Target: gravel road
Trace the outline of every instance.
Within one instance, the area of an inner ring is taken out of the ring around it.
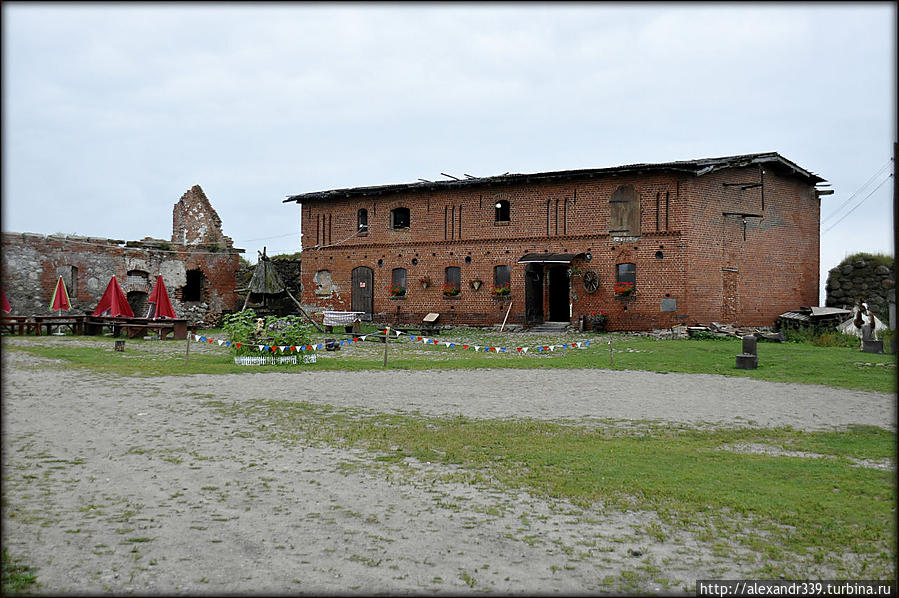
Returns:
[[[691,425],[782,426],[813,430],[858,423],[895,429],[895,396],[713,376],[591,370],[522,370],[264,373],[241,375],[127,378],[53,367],[53,363],[16,352],[3,351],[3,547],[37,569],[41,592],[170,594],[375,593],[401,594],[491,592],[501,594],[631,592],[692,592],[695,578],[741,578],[738,560],[680,530],[660,539],[647,531],[660,524],[653,513],[589,508],[465,482],[467,474],[436,464],[411,462],[405,467],[376,464],[367,453],[322,447],[288,446],[262,438],[241,416],[224,415],[204,404],[213,399],[228,404],[258,398],[293,400],[378,411],[463,415],[474,418],[541,418],[608,426],[616,420],[674,422]]]

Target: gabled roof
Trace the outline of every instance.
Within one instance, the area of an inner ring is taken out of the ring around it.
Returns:
[[[327,190],[288,196],[283,202],[321,201],[360,196],[375,196],[416,190],[430,191],[468,187],[509,185],[519,183],[543,182],[581,178],[593,178],[612,174],[646,172],[676,172],[696,176],[701,176],[720,169],[743,167],[755,164],[763,164],[779,172],[799,178],[813,184],[824,182],[823,178],[799,166],[774,152],[651,164],[644,163],[605,168],[572,170],[525,174],[506,174],[489,177],[478,177],[441,181],[431,181]]]

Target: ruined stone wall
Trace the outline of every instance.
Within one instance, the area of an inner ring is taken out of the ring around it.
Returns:
[[[889,304],[896,302],[895,285],[895,262],[893,258],[863,254],[857,254],[846,258],[837,266],[829,271],[826,286],[826,306],[850,309],[861,299],[866,301],[877,317],[885,322],[889,322]]]
[[[237,299],[235,274],[239,253],[235,250],[210,251],[206,246],[184,246],[156,240],[133,242],[77,236],[49,236],[27,233],[2,233],[3,288],[12,306],[14,315],[48,315],[53,313],[48,306],[59,275],[63,276],[69,295],[73,314],[91,313],[97,305],[112,276],[116,276],[137,317],[146,316],[148,296],[158,275],[162,276],[177,316],[189,319],[193,323],[215,323],[222,310],[232,310]],[[198,285],[196,298],[188,297],[188,271],[198,271],[195,281]]]
[[[14,315],[48,315],[50,302],[58,277],[62,276],[68,290],[73,314],[92,313],[113,275],[117,278],[137,318],[145,316],[148,308],[147,300],[158,275],[162,276],[177,316],[194,323],[217,324],[222,311],[233,311],[238,298],[236,277],[241,249],[235,249],[230,238],[222,234],[220,220],[200,187],[196,185],[183,195],[173,210],[173,241],[148,238],[136,241],[69,235],[44,235],[29,233],[2,233],[2,286],[12,306]]]
[[[173,223],[172,242],[185,245],[206,244],[212,245],[217,244],[223,247],[230,247],[234,244],[231,239],[223,235],[221,227],[222,222],[200,186],[196,185],[186,192],[175,205],[173,212]]]

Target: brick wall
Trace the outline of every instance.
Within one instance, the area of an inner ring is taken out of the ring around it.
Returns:
[[[761,210],[762,187],[739,188],[722,183],[759,181],[758,167],[718,171],[698,177],[661,173],[626,173],[581,180],[461,188],[432,191],[407,190],[379,196],[308,202],[302,205],[303,273],[303,301],[313,309],[352,309],[352,269],[362,265],[373,270],[373,311],[390,321],[415,322],[428,312],[440,312],[443,322],[490,325],[501,322],[511,300],[510,323],[525,323],[525,270],[517,261],[527,253],[590,253],[593,260],[575,259],[570,289],[571,321],[598,309],[609,312],[611,329],[637,330],[711,321],[731,321],[743,325],[772,325],[776,316],[799,305],[815,305],[818,282],[818,201],[811,186],[768,170],[764,179],[765,210]],[[633,186],[640,200],[638,235],[610,233],[610,198],[621,185]],[[635,263],[637,270],[637,295],[626,300],[613,296],[617,263]],[[510,265],[512,296],[503,300],[490,297],[494,265]],[[459,298],[445,299],[441,293],[446,266],[461,267],[463,286]],[[387,296],[393,267],[407,268],[408,291],[404,300]],[[390,211],[398,207],[410,209],[411,227],[399,230],[390,229]],[[587,293],[580,273],[590,270],[598,274],[600,285],[596,293]],[[510,223],[495,223],[495,202],[510,201]],[[742,217],[724,216],[722,212],[761,213],[765,218],[747,218],[747,238],[743,241]],[[368,232],[355,234],[359,209],[368,210]],[[319,270],[330,272],[331,289],[321,289]],[[477,292],[467,283],[477,277],[485,282]],[[417,282],[427,275],[433,283],[426,289]],[[548,315],[548,291],[544,283],[544,315]]]

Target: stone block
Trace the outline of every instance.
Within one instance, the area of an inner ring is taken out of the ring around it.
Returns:
[[[747,335],[742,337],[742,346],[743,354],[753,355],[757,355],[757,338],[752,335]]]
[[[862,349],[864,352],[882,354],[883,352],[883,341],[881,340],[873,341],[875,340],[863,340],[862,345]]]
[[[758,365],[758,356],[750,354],[741,354],[736,356],[736,369],[757,369]]]

